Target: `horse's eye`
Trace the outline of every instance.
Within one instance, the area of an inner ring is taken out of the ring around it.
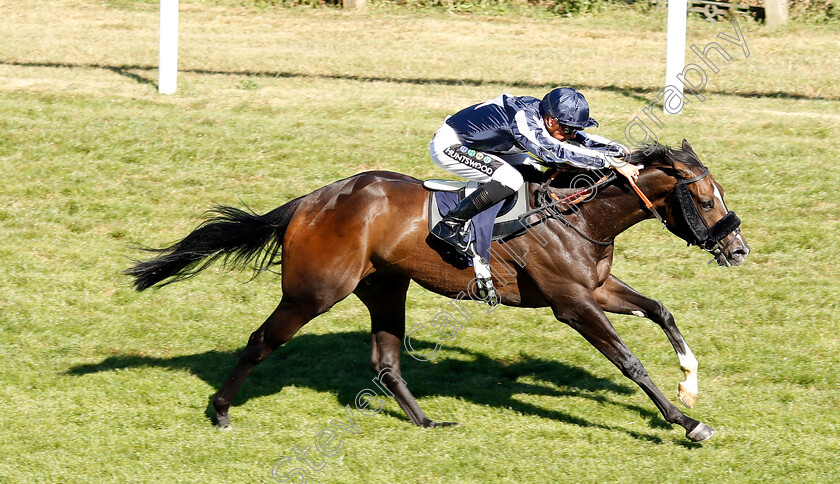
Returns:
[[[700,206],[705,210],[710,210],[714,208],[714,200],[709,200],[707,201],[700,201]]]

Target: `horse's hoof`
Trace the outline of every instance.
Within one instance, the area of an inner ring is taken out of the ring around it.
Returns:
[[[229,417],[226,415],[220,415],[216,414],[216,426],[224,430],[231,430],[232,426]]]
[[[207,414],[215,424],[215,425],[221,429],[228,430],[232,429],[230,420],[228,414],[229,405],[226,407],[223,406],[217,407],[215,400],[217,395],[212,395],[209,399]]]
[[[712,437],[715,432],[712,428],[702,423],[698,423],[696,427],[690,431],[687,430],[686,437],[693,442],[697,443],[705,441]]]
[[[421,423],[421,426],[428,428],[445,427],[459,425],[455,422],[437,422],[427,419]]]
[[[456,422],[432,422],[432,427],[444,427],[455,426],[459,424]]]
[[[689,391],[680,382],[678,393],[679,400],[688,408],[693,408],[696,403],[697,398],[697,394]]]

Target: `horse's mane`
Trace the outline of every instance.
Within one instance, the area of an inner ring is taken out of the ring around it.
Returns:
[[[640,164],[646,167],[674,167],[674,161],[691,166],[704,167],[701,161],[690,150],[674,149],[668,146],[655,143],[646,146],[637,151],[633,152],[630,162],[634,164]]]

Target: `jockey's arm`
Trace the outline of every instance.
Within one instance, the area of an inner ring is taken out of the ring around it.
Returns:
[[[514,135],[520,144],[545,164],[550,166],[567,165],[593,170],[597,169],[610,168],[614,169],[623,176],[634,181],[638,176],[638,168],[624,161],[623,157],[630,152],[625,147],[604,137],[579,132],[574,143],[560,141],[546,135],[540,120],[528,116],[524,111],[519,111],[515,118]]]
[[[610,162],[603,149],[591,148],[584,146],[580,143],[562,142],[548,135],[541,118],[530,115],[524,110],[516,113],[511,130],[518,144],[533,155],[545,165],[568,165],[592,170],[610,167]]]
[[[583,139],[582,144],[585,146],[596,149],[603,149],[609,162],[610,167],[629,180],[635,181],[638,177],[639,172],[637,167],[624,160],[630,154],[630,150],[624,146],[616,142],[604,137],[592,134],[581,133],[577,137]]]

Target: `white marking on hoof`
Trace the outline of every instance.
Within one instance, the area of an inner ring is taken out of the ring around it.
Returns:
[[[697,375],[698,363],[690,349],[686,344],[686,354],[678,353],[679,362],[685,376],[685,380],[679,384],[679,390],[678,394],[681,402],[689,408],[692,408],[696,402],[697,396],[699,392]]]
[[[645,315],[642,311],[636,310],[631,311],[632,314],[638,317],[645,317]]]
[[[680,401],[688,408],[693,408],[696,402],[697,397],[697,393],[692,393],[687,390],[681,382],[679,386],[678,396]]]

